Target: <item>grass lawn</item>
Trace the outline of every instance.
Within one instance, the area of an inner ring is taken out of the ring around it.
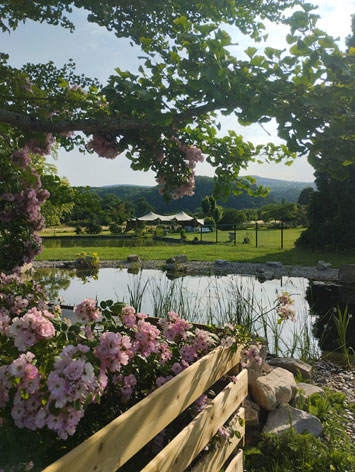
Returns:
[[[283,250],[266,247],[262,246],[257,248],[250,244],[238,244],[235,246],[231,243],[220,243],[215,245],[185,245],[185,244],[169,246],[143,247],[107,247],[45,248],[42,253],[36,260],[74,260],[77,253],[84,252],[97,252],[101,260],[123,260],[130,254],[136,254],[143,260],[164,260],[175,255],[183,253],[188,256],[189,260],[204,261],[213,261],[217,259],[224,259],[229,261],[244,262],[254,262],[279,261],[285,264],[296,265],[314,266],[320,260],[331,263],[334,267],[338,267],[343,264],[355,263],[355,251],[346,251],[337,253],[331,252],[318,251],[314,253],[310,250],[298,248],[287,248]]]

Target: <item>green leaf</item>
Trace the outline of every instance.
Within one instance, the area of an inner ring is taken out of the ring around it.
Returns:
[[[257,52],[257,48],[251,47],[250,47],[243,51],[248,55],[248,56],[251,60],[252,58],[255,54]]]

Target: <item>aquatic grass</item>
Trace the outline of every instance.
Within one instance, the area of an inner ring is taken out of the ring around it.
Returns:
[[[220,326],[229,323],[236,325],[242,325],[257,337],[264,339],[270,352],[277,356],[297,357],[305,361],[310,362],[319,357],[318,345],[311,334],[310,321],[306,304],[302,313],[297,313],[298,321],[293,327],[290,320],[280,324],[276,306],[277,290],[273,301],[264,296],[260,301],[256,297],[255,282],[248,281],[248,287],[244,286],[242,281],[231,278],[222,284],[218,276],[209,277],[208,285],[202,288],[199,284],[196,293],[189,290],[187,278],[180,278],[173,281],[158,282],[154,279],[144,281],[141,276],[136,281],[134,287],[127,286],[130,294],[130,304],[135,307],[141,307],[144,292],[148,292],[153,306],[153,316],[164,316],[170,311],[175,311],[188,321]],[[286,335],[285,323],[289,324]]]
[[[338,305],[337,310],[338,318],[333,312],[333,318],[336,328],[338,336],[338,341],[339,347],[344,357],[344,360],[348,368],[351,366],[350,355],[350,350],[355,354],[354,350],[350,347],[347,347],[347,333],[350,320],[350,316],[348,313],[348,306],[346,306],[343,313]]]

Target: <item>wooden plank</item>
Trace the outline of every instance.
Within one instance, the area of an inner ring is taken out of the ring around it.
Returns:
[[[241,449],[236,456],[230,463],[225,471],[226,472],[243,472],[243,452]]]
[[[248,373],[244,369],[238,376],[238,381],[229,383],[211,402],[199,415],[195,418],[141,471],[144,472],[180,472],[184,471],[215,434],[220,426],[223,425],[239,406],[248,394]]]
[[[46,468],[43,472],[65,472],[69,471],[82,472],[114,472],[136,453],[222,376],[240,362],[240,355],[241,347],[234,353],[229,349],[218,347],[142,400],[89,438],[77,447]]]
[[[241,439],[235,436],[221,441],[216,448],[212,450],[202,457],[192,470],[192,472],[219,472],[223,465],[235,449],[245,434],[245,422],[241,425],[238,420],[241,418],[245,421],[245,410],[243,407],[239,409],[237,413],[230,422],[230,427],[241,434]]]

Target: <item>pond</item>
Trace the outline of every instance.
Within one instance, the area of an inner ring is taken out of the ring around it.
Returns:
[[[64,237],[47,237],[43,238],[43,244],[45,248],[57,248],[80,247],[151,247],[156,246],[169,245],[167,242],[159,241],[149,238],[131,238],[103,236],[101,237],[84,237],[86,236],[74,237],[66,236]]]
[[[246,325],[252,330],[268,340],[270,352],[292,356],[309,357],[320,352],[320,345],[315,335],[321,338],[321,348],[326,349],[325,340],[334,349],[338,346],[332,346],[336,337],[329,321],[333,313],[332,308],[338,303],[336,297],[327,284],[317,284],[300,277],[284,277],[260,283],[255,277],[246,275],[206,276],[186,276],[173,280],[168,279],[165,272],[157,270],[143,270],[136,274],[129,273],[127,269],[114,269],[106,268],[100,270],[93,276],[78,275],[76,270],[50,269],[37,270],[35,277],[43,282],[52,299],[58,296],[63,299],[63,304],[72,305],[79,303],[85,298],[96,298],[100,301],[109,299],[123,301],[133,306],[138,310],[153,316],[164,316],[169,311],[176,311],[184,318],[194,322],[222,325],[228,322]],[[284,291],[290,292],[296,311],[296,322],[288,321],[278,325],[278,315],[274,308],[277,295]],[[324,296],[324,293],[332,293],[330,299]],[[321,315],[313,318],[310,314]]]

